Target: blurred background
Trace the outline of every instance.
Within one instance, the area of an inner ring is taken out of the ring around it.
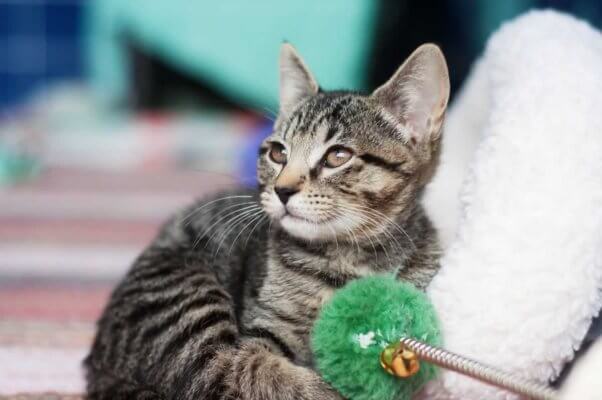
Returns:
[[[461,85],[489,36],[504,21],[533,8],[555,8],[583,18],[600,29],[602,18],[602,3],[596,0],[509,0],[496,2],[485,0],[331,0],[327,1],[237,0],[0,0],[0,394],[49,391],[77,393],[84,389],[79,363],[86,353],[94,331],[94,324],[112,287],[167,216],[199,195],[239,185],[254,185],[256,146],[270,131],[277,109],[278,81],[277,59],[280,43],[285,39],[296,46],[324,88],[369,90],[384,82],[414,48],[426,41],[441,45],[450,66],[453,94]]]

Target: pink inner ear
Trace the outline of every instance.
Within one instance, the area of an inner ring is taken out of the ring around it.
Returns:
[[[407,90],[405,94],[407,107],[406,114],[407,122],[415,126],[419,129],[426,129],[428,122],[427,122],[435,111],[442,98],[437,82],[421,81],[414,81],[412,90]]]
[[[433,122],[438,121],[445,108],[446,98],[443,92],[446,89],[441,86],[440,82],[434,81],[430,81],[425,78],[425,80],[414,80],[406,83],[408,86],[404,92],[406,109],[402,111],[404,121],[410,129],[412,138],[418,141],[422,140],[422,136],[428,136],[433,133],[433,130],[438,129]]]
[[[406,126],[410,142],[415,143],[437,138],[434,136],[439,132],[449,95],[449,79],[445,60],[439,49],[433,45],[423,45],[415,51],[393,76],[390,80],[374,91],[373,97],[401,124]]]

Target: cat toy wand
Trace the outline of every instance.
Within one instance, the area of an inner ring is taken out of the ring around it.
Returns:
[[[406,283],[395,280],[392,274],[360,278],[349,283],[337,291],[329,302],[324,305],[312,331],[312,346],[317,368],[323,378],[345,397],[357,400],[411,400],[417,392],[438,375],[438,367],[453,371],[519,395],[538,400],[558,400],[558,392],[547,386],[445,350],[441,347],[442,339],[436,311],[425,293]]]
[[[401,338],[398,343],[394,343],[388,346],[382,351],[380,359],[381,365],[389,374],[402,378],[407,378],[416,374],[420,368],[420,361],[424,361],[498,387],[535,400],[558,400],[557,392],[549,387],[514,375],[509,373],[448,351],[410,338]]]

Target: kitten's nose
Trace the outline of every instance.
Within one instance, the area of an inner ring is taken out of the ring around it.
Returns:
[[[281,202],[285,205],[286,205],[290,197],[299,191],[299,189],[294,187],[275,187],[275,191]]]

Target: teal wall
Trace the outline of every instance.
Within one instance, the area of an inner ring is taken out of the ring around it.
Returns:
[[[128,65],[120,40],[125,32],[150,53],[158,55],[184,72],[198,77],[239,104],[261,109],[275,110],[277,102],[277,62],[280,43],[285,39],[295,45],[325,88],[364,88],[374,32],[378,1],[369,0],[296,0],[292,1],[272,0],[226,0],[222,1],[196,0],[90,0],[87,16],[88,69],[93,87],[100,98],[109,103],[118,101],[126,96]]]

